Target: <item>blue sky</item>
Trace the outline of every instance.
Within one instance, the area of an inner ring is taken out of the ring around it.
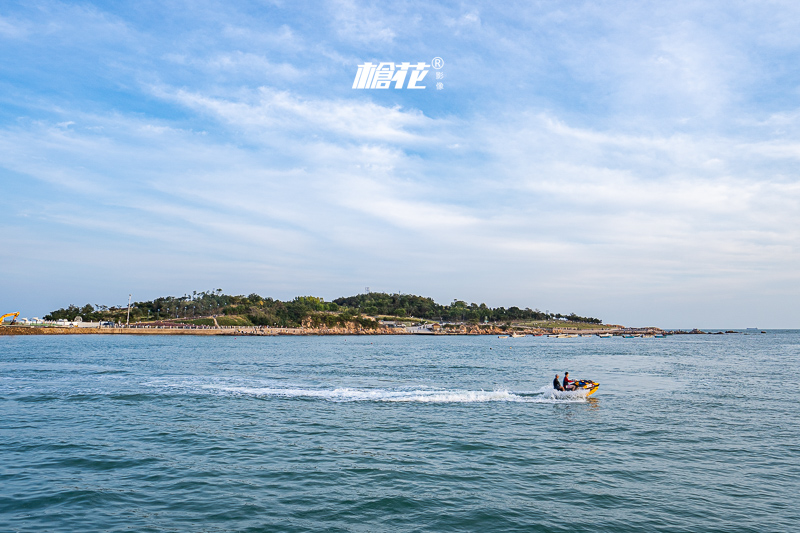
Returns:
[[[444,304],[455,298],[496,306],[513,305],[596,316],[613,323],[675,327],[800,327],[800,66],[800,4],[793,2],[575,2],[487,3],[234,2],[44,2],[3,2],[0,13],[0,210],[1,309],[35,316],[72,303],[125,304],[129,292],[138,300],[219,288],[234,294],[257,293],[284,299],[308,293],[330,299],[371,290],[427,295]],[[443,89],[435,90],[432,69],[422,90],[352,90],[357,66],[367,61],[428,62],[437,55],[445,60]]]

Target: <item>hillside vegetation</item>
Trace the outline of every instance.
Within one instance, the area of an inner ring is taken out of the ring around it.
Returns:
[[[370,317],[414,318],[439,321],[473,323],[508,323],[521,320],[550,320],[565,319],[576,323],[602,324],[600,319],[569,314],[550,314],[529,308],[509,307],[491,308],[485,305],[456,300],[447,305],[438,304],[432,298],[403,294],[371,293],[339,298],[327,303],[323,298],[311,296],[299,296],[290,301],[282,301],[256,294],[234,296],[225,294],[220,289],[177,297],[169,296],[130,304],[130,322],[175,321],[213,326],[212,316],[217,316],[220,325],[258,325],[288,327],[296,327],[302,324],[333,327],[353,321],[367,327],[377,327],[377,322]],[[111,307],[87,304],[82,307],[73,305],[53,311],[44,317],[48,320],[73,320],[79,316],[85,321],[100,321],[125,322],[127,318],[127,306]]]

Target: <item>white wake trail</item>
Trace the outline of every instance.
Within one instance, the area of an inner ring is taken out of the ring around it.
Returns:
[[[159,383],[174,393],[179,390],[186,393],[213,394],[261,398],[265,399],[273,398],[316,400],[336,402],[412,402],[433,404],[507,402],[530,403],[580,402],[586,401],[585,391],[560,392],[546,386],[536,391],[510,391],[506,389],[482,390],[447,389],[418,389],[352,388],[348,387],[326,388],[257,386],[212,382],[190,382],[185,381],[176,383]]]

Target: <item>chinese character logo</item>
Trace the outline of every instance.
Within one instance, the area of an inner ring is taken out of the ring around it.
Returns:
[[[359,65],[352,87],[354,89],[388,89],[394,82],[394,89],[423,89],[427,87],[420,84],[428,73],[431,66],[423,62],[419,62],[414,65],[408,62],[397,63],[389,62],[383,62],[376,64],[369,62]],[[433,61],[438,61],[439,67],[443,66],[443,61],[437,57]]]

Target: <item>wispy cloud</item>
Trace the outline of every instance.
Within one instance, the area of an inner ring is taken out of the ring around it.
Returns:
[[[301,70],[288,63],[274,63],[261,55],[239,51],[234,51],[203,58],[174,54],[169,54],[164,58],[168,61],[183,65],[190,65],[208,73],[220,76],[235,74],[255,75],[262,79],[266,76],[295,80],[300,79],[304,74]]]
[[[11,39],[23,37],[27,36],[28,32],[26,25],[18,21],[4,17],[0,17],[0,35],[4,38]]]
[[[396,35],[385,15],[374,5],[366,3],[358,3],[354,0],[337,0],[330,5],[333,17],[332,26],[341,40],[364,43],[391,43]]]
[[[231,125],[265,131],[273,130],[314,132],[318,134],[333,133],[342,137],[400,143],[429,142],[434,140],[414,132],[433,128],[436,122],[416,110],[403,110],[400,106],[386,107],[369,101],[359,102],[346,100],[312,99],[302,98],[285,91],[276,91],[267,87],[261,87],[257,91],[240,93],[234,98],[224,98],[189,92],[181,89],[174,91],[162,88],[154,88],[154,93],[196,110],[213,114],[217,118]]]

